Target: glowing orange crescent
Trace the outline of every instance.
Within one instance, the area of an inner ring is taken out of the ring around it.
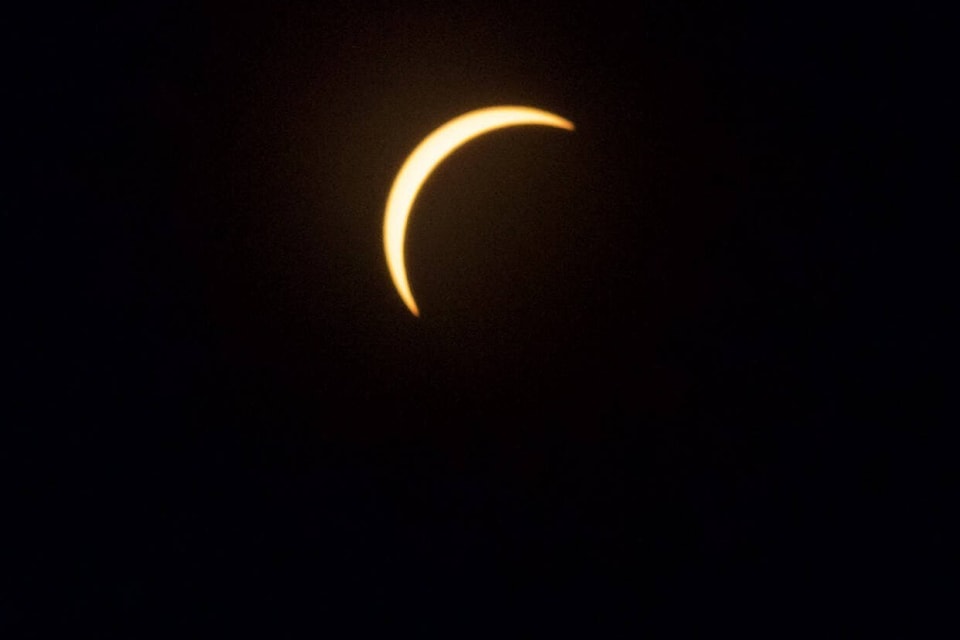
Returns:
[[[415,316],[420,316],[408,283],[404,255],[405,231],[415,198],[432,171],[451,153],[470,140],[493,130],[516,125],[545,125],[573,131],[574,126],[570,121],[549,112],[523,106],[499,106],[471,111],[448,122],[433,132],[418,145],[403,164],[394,182],[388,197],[384,221],[384,247],[389,269],[394,285],[406,305]]]

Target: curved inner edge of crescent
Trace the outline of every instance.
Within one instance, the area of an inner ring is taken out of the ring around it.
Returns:
[[[433,170],[454,151],[467,142],[481,135],[500,128],[523,125],[539,125],[555,127],[572,131],[575,127],[570,121],[549,112],[523,106],[505,106],[488,108],[470,112],[448,122],[433,132],[418,145],[405,161],[394,182],[388,198],[384,222],[384,247],[390,273],[396,288],[407,307],[415,316],[419,316],[419,310],[415,302],[407,278],[404,253],[405,233],[410,214],[417,195]]]

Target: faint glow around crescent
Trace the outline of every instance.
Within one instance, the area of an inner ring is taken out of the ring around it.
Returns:
[[[415,316],[419,316],[419,311],[411,292],[407,277],[404,252],[405,232],[415,198],[432,171],[448,156],[463,144],[474,138],[496,129],[520,125],[541,125],[573,130],[574,126],[570,121],[549,112],[523,106],[500,106],[471,111],[448,122],[433,132],[419,144],[405,161],[394,182],[388,197],[384,221],[384,247],[391,277],[398,292],[408,308]]]

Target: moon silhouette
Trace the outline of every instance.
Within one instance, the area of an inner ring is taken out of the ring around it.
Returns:
[[[448,122],[434,131],[421,142],[407,158],[396,177],[387,200],[383,229],[385,253],[392,280],[401,298],[414,316],[419,316],[419,311],[412,294],[407,277],[404,252],[406,228],[415,198],[425,182],[436,167],[455,150],[470,140],[493,130],[518,125],[544,125],[573,131],[575,126],[569,121],[552,113],[533,108],[520,106],[498,106],[471,111]]]

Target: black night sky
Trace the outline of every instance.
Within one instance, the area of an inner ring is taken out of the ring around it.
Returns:
[[[918,492],[946,469],[931,461],[920,476],[903,470],[918,459],[920,428],[905,438],[904,424],[922,425],[936,409],[911,397],[937,388],[922,367],[894,366],[932,355],[925,333],[899,339],[924,288],[898,271],[912,249],[891,223],[895,209],[920,203],[893,159],[916,152],[897,99],[907,81],[919,93],[927,79],[907,71],[904,47],[887,41],[901,18],[788,3],[400,3],[119,3],[97,9],[41,10],[9,20],[16,54],[7,77],[5,150],[18,166],[4,206],[14,224],[4,316],[13,323],[3,462],[7,499],[0,621],[21,637],[49,637],[48,626],[99,637],[351,637],[385,633],[542,637],[714,637],[721,631],[770,637],[854,637],[866,627],[917,623],[897,589],[925,583],[925,565],[900,545],[908,528],[937,531]],[[423,317],[411,317],[393,288],[383,256],[381,226],[387,192],[405,156],[434,128],[471,109],[501,104],[533,105],[573,120],[576,132],[520,126],[469,142],[435,172],[416,203],[407,238],[408,274]]]

